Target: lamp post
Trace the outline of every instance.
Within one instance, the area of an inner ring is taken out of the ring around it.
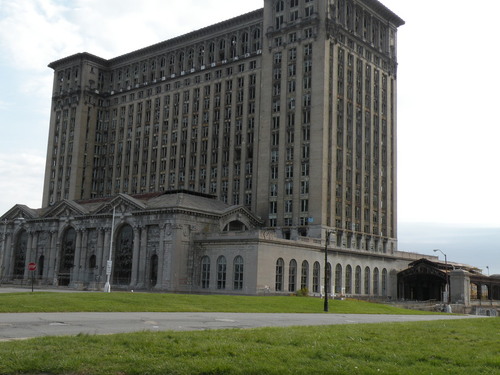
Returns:
[[[109,293],[111,292],[110,279],[112,268],[112,252],[114,231],[115,215],[115,208],[117,207],[113,207],[112,225],[111,230],[111,235],[109,252],[109,256],[106,267],[106,282],[103,291]]]
[[[445,269],[446,285],[445,289],[446,295],[446,301],[442,301],[444,302],[448,305],[450,302],[450,295],[449,280],[447,262],[447,256],[444,252],[439,249],[435,249],[432,251],[436,252],[440,251],[439,252],[444,255],[445,261]]]
[[[330,236],[333,231],[329,230],[326,230],[325,248],[324,251],[325,258],[324,275],[324,294],[325,292],[324,301],[324,312],[328,312],[329,311],[328,292],[328,273],[327,250],[329,243]]]

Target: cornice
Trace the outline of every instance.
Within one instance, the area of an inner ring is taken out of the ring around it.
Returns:
[[[227,32],[229,29],[247,22],[263,22],[263,8],[257,10],[223,21],[165,41],[146,47],[131,52],[108,60],[86,52],[77,53],[52,62],[47,66],[55,70],[60,67],[73,63],[77,63],[86,60],[93,62],[107,68],[111,68],[111,66],[117,64],[139,57],[170,48],[174,48],[180,44],[199,38],[206,38],[207,34],[211,34],[219,32]]]
[[[220,32],[227,33],[231,28],[242,25],[242,23],[251,22],[262,22],[263,18],[263,8],[233,18],[228,20],[223,21],[194,31],[144,48],[119,56],[109,60],[109,63],[113,65],[119,64],[126,61],[153,53],[158,53],[170,48],[176,48],[180,45],[201,38],[206,39],[208,35]]]
[[[91,61],[104,67],[109,67],[109,61],[105,59],[87,52],[80,52],[82,53],[77,53],[63,58],[55,61],[47,66],[55,70],[60,67],[63,66],[76,63],[80,63],[83,60]]]
[[[405,21],[379,1],[377,0],[362,0],[361,2],[365,4],[378,13],[382,16],[388,21],[397,27],[404,25]]]

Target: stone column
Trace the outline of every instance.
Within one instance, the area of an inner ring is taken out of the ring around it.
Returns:
[[[81,228],[77,228],[76,231],[76,236],[75,251],[73,267],[70,278],[70,285],[74,285],[78,280],[80,261],[81,250],[82,234],[83,230]]]
[[[34,233],[31,229],[27,231],[28,237],[26,249],[25,260],[24,276],[23,279],[28,281],[30,274],[29,276],[28,263],[34,260],[32,260],[32,255],[33,237]]]
[[[78,268],[78,275],[77,282],[84,283],[87,281],[87,268],[88,246],[88,231],[86,228],[82,228],[82,235],[81,250]]]
[[[470,278],[465,271],[459,269],[455,269],[450,272],[450,295],[452,304],[458,303],[462,303],[466,306],[470,306]],[[477,292],[480,293],[480,291]]]
[[[7,231],[6,230],[6,225],[8,224],[3,224],[5,225],[3,229],[2,244],[1,242],[2,253],[0,253],[0,284],[4,278],[8,277],[9,273],[10,257],[11,250],[8,241],[9,235]]]
[[[142,246],[141,239],[141,232],[143,227],[138,226],[134,226],[133,229],[134,234],[133,247],[132,269],[130,286],[135,287],[137,283],[138,266],[139,262],[140,251]]]
[[[158,258],[157,263],[158,261],[157,268],[157,280],[155,288],[159,288],[162,284],[163,279],[162,277],[162,273],[163,267],[162,267],[164,247],[164,228],[160,224],[159,229],[159,238],[158,243],[156,249],[156,254]]]
[[[101,267],[99,274],[102,281],[103,282],[107,281],[106,280],[106,268],[107,262],[109,258],[109,252],[111,241],[111,227],[108,227],[104,228],[105,233],[104,236],[104,245],[102,254]]]
[[[104,250],[104,240],[105,242],[104,229],[102,228],[97,228],[97,235],[96,256],[96,270],[97,268],[96,274],[98,277],[98,281],[97,279],[98,284],[102,282],[102,268],[104,264],[103,262]]]
[[[169,255],[168,252],[170,248],[169,244],[172,242],[173,236],[173,231],[172,224],[168,223],[162,228],[160,228],[160,241],[158,251],[158,278],[156,288],[159,289],[168,289],[170,286],[170,276],[168,259]]]
[[[58,284],[58,276],[60,268],[61,256],[61,244],[59,231],[54,231],[54,236],[53,240],[55,241],[55,244],[53,248],[54,250],[54,276],[53,274],[54,279],[53,283],[56,287]]]
[[[57,231],[53,230],[52,230],[48,233],[50,233],[50,244],[48,252],[47,269],[47,277],[49,280],[53,280],[55,275],[57,274],[56,269],[57,248],[56,243],[57,245]]]
[[[6,249],[6,255],[7,257],[5,261],[4,270],[5,268],[4,277],[7,276],[9,279],[12,274],[13,260],[13,253],[14,249],[13,242],[13,234],[11,233],[12,234],[7,234]]]
[[[137,287],[143,288],[149,285],[148,281],[146,278],[148,274],[147,269],[146,271],[147,258],[149,255],[147,247],[148,235],[147,236],[148,231],[147,227],[143,227],[141,231],[141,249],[139,257],[139,262],[137,280]]]

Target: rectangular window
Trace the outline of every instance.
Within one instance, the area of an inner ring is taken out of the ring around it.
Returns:
[[[226,287],[226,261],[224,257],[220,257],[220,258],[217,263],[217,289],[225,289]]]
[[[301,207],[301,212],[308,212],[308,199],[303,199],[300,201]]]
[[[276,183],[274,183],[270,185],[270,196],[274,197],[278,195],[278,188]]]
[[[275,201],[270,201],[269,204],[269,214],[276,214],[277,212],[277,202]]]
[[[234,265],[234,281],[233,285],[235,290],[242,290],[243,288],[243,259],[239,256],[235,258]]]
[[[201,287],[205,289],[205,288],[209,288],[210,270],[210,262],[209,258],[206,256],[202,258],[201,282]]]

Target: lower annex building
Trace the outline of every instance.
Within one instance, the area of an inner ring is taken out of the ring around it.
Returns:
[[[0,268],[2,282],[21,283],[29,278],[28,262],[38,263],[37,278],[41,284],[88,288],[103,288],[110,254],[112,262],[111,285],[121,288],[253,294],[266,293],[291,293],[304,289],[319,296],[325,283],[324,252],[329,251],[326,282],[329,291],[353,295],[397,297],[397,273],[422,256],[397,250],[396,138],[397,28],[405,22],[377,0],[264,0],[264,8],[109,60],[82,52],[51,63],[54,79],[42,209],[33,209],[18,204],[2,216],[2,252]]]

